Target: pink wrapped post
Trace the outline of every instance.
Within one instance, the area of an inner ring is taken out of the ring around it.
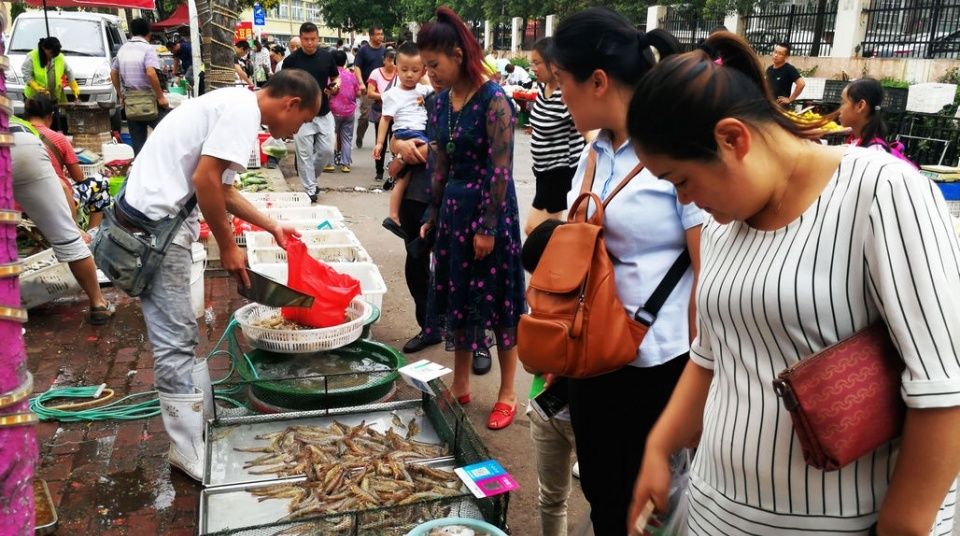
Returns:
[[[29,535],[34,534],[34,503],[32,485],[38,455],[34,426],[0,426],[0,536]],[[14,391],[25,382],[27,375],[24,343],[20,323],[0,317],[0,395]],[[7,146],[0,146],[0,209],[14,209],[10,151]],[[14,225],[0,223],[0,265],[17,261],[16,238],[16,229]],[[20,307],[19,282],[16,277],[0,278],[0,306]],[[1,409],[0,416],[27,412],[27,398],[18,403]],[[0,112],[0,131],[7,132],[8,118],[5,112]],[[5,75],[0,69],[0,93],[6,94]],[[6,45],[0,42],[0,53],[4,52]]]

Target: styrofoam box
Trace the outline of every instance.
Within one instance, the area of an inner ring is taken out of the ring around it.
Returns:
[[[379,309],[382,309],[383,296],[387,291],[387,287],[378,267],[372,263],[345,263],[336,262],[327,264],[337,272],[351,276],[360,281],[362,297]],[[286,285],[288,264],[273,263],[271,264],[251,264],[250,269]]]
[[[953,103],[956,93],[957,85],[944,83],[922,83],[909,86],[906,110],[908,111],[933,114],[938,113],[945,107]]]
[[[264,209],[262,212],[266,215],[279,221],[292,221],[315,220],[318,224],[324,220],[335,222],[342,222],[344,219],[339,209],[335,206],[323,205],[317,205],[306,207],[274,208]]]
[[[67,263],[57,262],[19,277],[21,305],[27,309],[38,306],[64,296],[81,292],[81,288],[74,277]],[[48,249],[22,260],[21,264],[25,269],[37,262],[57,261],[52,249]]]

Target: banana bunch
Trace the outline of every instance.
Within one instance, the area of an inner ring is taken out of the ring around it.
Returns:
[[[798,124],[807,124],[820,122],[824,118],[820,114],[816,113],[811,110],[807,110],[801,114],[797,114],[796,112],[788,111],[785,114]],[[833,132],[845,130],[846,129],[834,121],[829,121],[821,128],[826,132]]]

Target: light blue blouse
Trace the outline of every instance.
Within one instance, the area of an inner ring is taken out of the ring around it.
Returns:
[[[632,313],[648,300],[680,253],[687,247],[685,231],[703,223],[708,215],[693,204],[683,205],[679,202],[673,185],[643,170],[614,198],[605,210],[604,234],[607,249],[613,260],[618,294],[625,307]],[[689,306],[693,283],[693,269],[689,270],[670,295],[640,346],[632,366],[651,367],[665,363],[689,351]],[[581,156],[568,199],[568,206],[572,206],[581,189],[588,156],[591,147],[598,151],[593,190],[603,200],[639,162],[630,140],[614,151],[608,132],[602,132],[595,141],[586,148]]]

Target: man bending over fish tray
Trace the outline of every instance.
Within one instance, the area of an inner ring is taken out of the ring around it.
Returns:
[[[285,69],[271,78],[261,91],[254,93],[244,88],[224,88],[185,102],[165,117],[148,140],[135,161],[123,191],[117,196],[114,208],[107,213],[94,247],[97,264],[116,286],[141,299],[142,309],[154,356],[154,376],[161,403],[162,420],[171,440],[169,462],[196,480],[202,479],[203,419],[213,415],[213,395],[206,361],[195,357],[199,334],[190,299],[191,244],[199,236],[197,205],[202,212],[220,249],[222,267],[249,288],[244,255],[238,248],[227,220],[227,212],[271,232],[282,247],[288,235],[296,232],[258,212],[232,185],[238,170],[242,171],[249,159],[261,124],[266,125],[275,139],[292,137],[304,123],[316,116],[320,107],[320,89],[313,77],[301,70]]]

